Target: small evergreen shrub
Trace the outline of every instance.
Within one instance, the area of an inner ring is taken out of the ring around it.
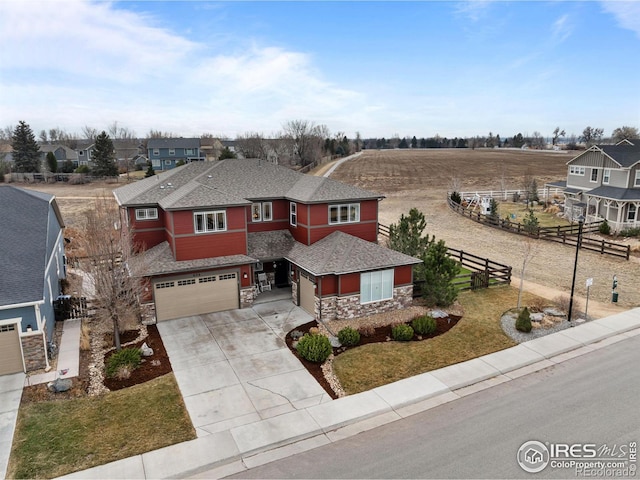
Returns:
[[[461,198],[460,194],[458,192],[454,191],[455,192],[452,192],[450,197],[452,202],[456,203],[457,204],[461,204],[462,199]]]
[[[437,324],[435,319],[428,315],[426,315],[417,317],[412,321],[411,326],[417,335],[428,335],[435,332],[437,328]]]
[[[611,228],[606,219],[599,225],[599,233],[603,234],[604,235],[610,235],[611,231]]]
[[[636,227],[632,227],[634,228],[629,228],[623,229],[620,233],[620,235],[626,238],[627,237],[636,237],[640,236],[640,228]]]
[[[109,378],[113,378],[128,367],[133,370],[139,366],[141,362],[141,357],[142,357],[140,349],[136,348],[125,348],[112,354],[107,361],[106,366],[106,376]]]
[[[409,341],[413,338],[414,332],[413,328],[406,324],[399,324],[392,327],[392,338],[397,341]]]
[[[317,363],[323,363],[332,353],[332,347],[330,341],[326,336],[319,334],[305,334],[298,342],[296,347],[299,354],[306,360]]]
[[[515,325],[517,330],[523,332],[527,333],[532,330],[532,326],[530,316],[530,312],[526,306],[519,314]]]
[[[360,333],[355,329],[351,327],[345,327],[338,332],[338,339],[340,343],[344,346],[353,346],[357,345],[360,341]]]

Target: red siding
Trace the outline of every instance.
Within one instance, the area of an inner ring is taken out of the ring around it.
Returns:
[[[251,222],[247,224],[247,228],[248,232],[260,232],[278,230],[286,230],[289,226],[288,220],[281,220],[279,221],[257,222]]]
[[[394,286],[398,286],[411,284],[413,280],[412,273],[412,265],[406,266],[400,266],[395,268],[394,277]]]
[[[346,224],[334,225],[323,227],[316,227],[311,230],[311,243],[314,243],[329,235],[335,231],[340,231],[360,238],[367,241],[377,243],[377,223],[354,223],[352,224]]]
[[[359,293],[360,291],[360,273],[353,273],[340,276],[340,295]]]
[[[319,225],[328,225],[328,210],[329,208],[327,204],[314,204],[309,206],[310,214],[310,225],[314,226]]]
[[[242,265],[240,268],[240,283],[242,288],[251,286],[251,266],[249,265]]]
[[[377,221],[378,217],[378,200],[369,200],[360,202],[360,221]]]
[[[323,296],[327,296],[336,295],[338,292],[338,285],[337,276],[333,275],[328,275],[322,277],[319,283],[321,284],[321,289],[320,294]]]
[[[164,212],[160,209],[158,209],[158,214],[159,218],[156,220],[136,220],[135,213],[136,208],[128,208],[126,214],[128,217],[129,225],[129,229],[132,233],[134,243],[144,249],[148,249],[163,242],[165,240],[164,235],[165,226],[164,217]]]
[[[174,226],[174,230],[173,231],[175,235],[178,235],[194,233],[194,228],[193,211],[173,211],[172,214]]]
[[[246,232],[242,230],[233,232],[201,234],[175,238],[176,248],[176,261],[189,260],[238,254],[246,254]]]
[[[134,244],[143,250],[149,249],[165,241],[165,230],[153,230],[151,231],[136,231],[134,234]]]

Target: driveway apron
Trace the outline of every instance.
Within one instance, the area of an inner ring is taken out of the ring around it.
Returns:
[[[184,318],[159,323],[158,327],[171,362],[173,370],[193,424],[199,436],[205,436],[332,400],[289,350],[284,341],[287,331],[312,320],[311,316],[287,299],[273,302],[258,304],[253,307]]]

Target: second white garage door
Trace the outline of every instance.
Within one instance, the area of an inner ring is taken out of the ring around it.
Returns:
[[[20,344],[20,339],[17,324],[0,325],[0,375],[16,373],[24,371],[22,359],[22,354]]]
[[[196,277],[192,276],[184,276],[158,279],[153,282],[157,321],[160,321],[239,308],[239,298],[238,279],[236,273],[215,274],[207,273]]]
[[[309,279],[301,274],[300,279],[299,287],[300,291],[300,306],[306,311],[312,315],[315,315],[315,284]]]

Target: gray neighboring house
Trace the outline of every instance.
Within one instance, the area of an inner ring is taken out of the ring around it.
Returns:
[[[2,275],[0,275],[0,375],[37,370],[48,366],[46,343],[52,338],[55,322],[53,301],[61,294],[61,280],[66,278],[63,231],[64,225],[55,197],[51,195],[6,185],[0,185],[0,208],[2,223],[0,230],[0,253],[3,259]]]
[[[640,228],[640,139],[623,140],[615,145],[594,145],[568,162],[567,181],[547,183],[547,186],[563,188],[565,199],[565,216],[572,221],[582,215],[588,223],[607,220],[613,231],[618,232],[626,228]]]
[[[193,161],[205,161],[205,155],[201,151],[201,143],[199,138],[150,138],[147,143],[147,155],[150,160],[155,171],[163,171],[170,170],[176,167],[178,162],[189,163]]]
[[[42,164],[45,168],[41,169],[41,171],[47,171],[48,167],[46,158],[49,152],[52,152],[56,158],[59,170],[68,160],[72,162],[74,168],[78,168],[78,153],[74,150],[66,146],[58,144],[51,145],[45,144],[40,146],[41,158]]]

